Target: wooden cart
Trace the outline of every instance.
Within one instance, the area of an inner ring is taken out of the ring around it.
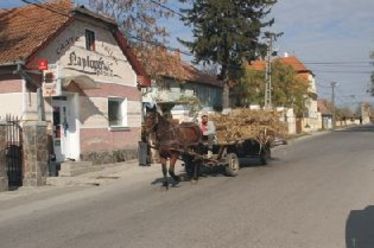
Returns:
[[[186,171],[189,176],[192,176],[194,172],[196,163],[199,163],[199,165],[210,167],[217,166],[223,166],[225,169],[225,174],[228,176],[236,176],[240,168],[239,162],[239,158],[258,158],[261,164],[266,165],[271,155],[271,141],[261,142],[256,139],[245,139],[227,143],[217,144],[213,145],[213,155],[210,159],[205,155],[207,152],[207,145],[203,143],[198,152],[187,152],[183,153],[182,158],[185,165]]]

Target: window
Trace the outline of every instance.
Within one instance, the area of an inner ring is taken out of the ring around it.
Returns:
[[[108,101],[108,113],[109,127],[126,127],[127,125],[127,99],[115,98],[109,98]]]
[[[86,49],[91,51],[95,51],[95,33],[93,31],[87,30],[85,31],[86,45]]]
[[[165,90],[170,90],[170,86],[168,82],[164,81],[161,81],[160,84],[160,89]]]

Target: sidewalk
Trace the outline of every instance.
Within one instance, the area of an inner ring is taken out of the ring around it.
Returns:
[[[128,173],[135,171],[139,167],[138,160],[134,159],[135,160],[130,160],[125,162],[110,164],[103,165],[103,169],[96,171],[85,173],[75,176],[71,176],[47,177],[47,185],[58,186],[89,185],[98,186],[107,184],[113,181],[122,177]]]
[[[139,182],[145,178],[151,178],[161,176],[160,166],[156,164],[149,166],[138,166],[138,160],[130,160],[125,162],[113,164],[107,164],[104,169],[71,177],[47,177],[47,185],[35,187],[21,187],[16,190],[0,192],[0,210],[7,207],[5,205],[14,205],[21,204],[28,201],[43,200],[49,197],[55,197],[61,195],[68,194],[86,188],[90,188],[112,184],[118,182],[119,180],[124,181],[130,185]]]

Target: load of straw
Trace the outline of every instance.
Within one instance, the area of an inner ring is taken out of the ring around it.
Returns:
[[[241,108],[242,109],[235,109],[226,115],[220,114],[215,114],[209,115],[209,119],[213,121],[216,127],[216,135],[219,143],[222,144],[231,143],[246,139],[255,139],[262,143],[266,143],[271,137],[278,136],[285,137],[287,131],[287,127],[285,123],[280,121],[280,116],[278,112],[270,110],[253,110]]]

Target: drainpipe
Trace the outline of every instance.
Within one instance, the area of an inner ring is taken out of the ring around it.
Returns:
[[[28,72],[23,69],[24,63],[23,61],[17,61],[16,63],[17,67],[15,71],[12,73],[20,75],[24,81],[32,83],[36,88],[37,86],[37,106],[38,120],[41,121],[45,121],[45,116],[44,101],[42,93],[42,87],[31,77],[26,73]]]

